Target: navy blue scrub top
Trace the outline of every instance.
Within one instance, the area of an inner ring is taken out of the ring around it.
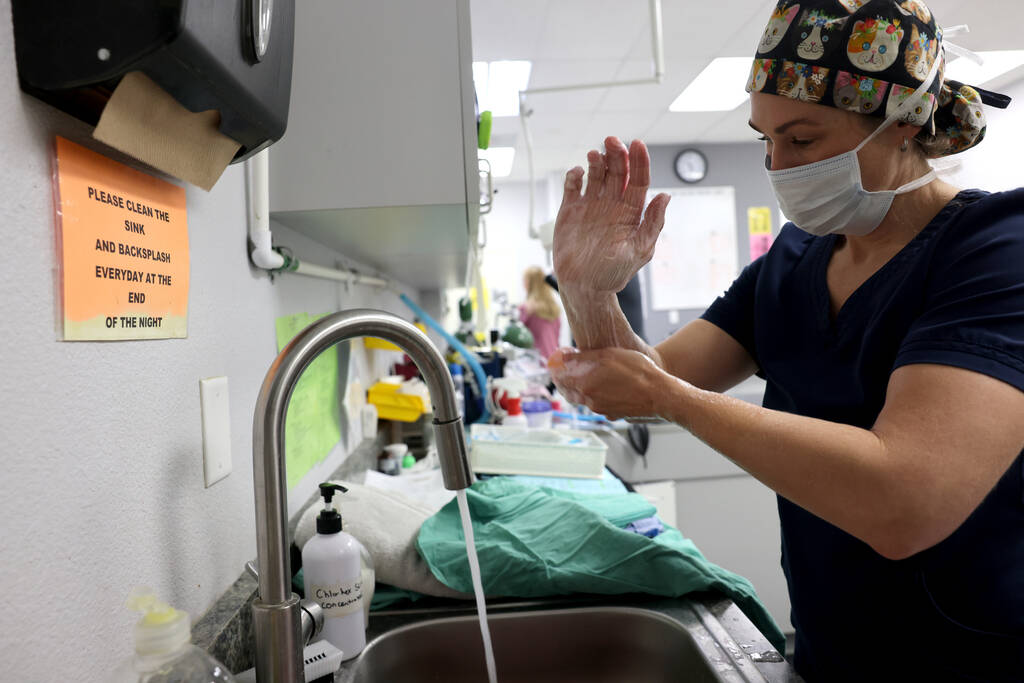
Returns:
[[[755,359],[766,382],[763,407],[870,429],[881,411],[890,374],[900,366],[917,363],[945,364],[986,374],[1024,390],[1024,190],[990,194],[976,190],[963,190],[904,248],[854,292],[832,320],[825,273],[838,236],[814,237],[787,223],[769,252],[746,267],[731,287],[701,316],[734,337]],[[1024,459],[1020,454],[978,508],[949,538],[905,560],[887,560],[861,541],[779,495],[783,565],[789,588],[796,637],[795,666],[807,681],[955,680],[1024,681]]]

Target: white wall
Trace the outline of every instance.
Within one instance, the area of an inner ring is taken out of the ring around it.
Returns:
[[[526,294],[523,284],[523,272],[531,265],[540,266],[546,273],[553,270],[541,241],[529,237],[529,183],[519,181],[501,181],[495,181],[496,192],[492,211],[483,217],[486,223],[486,245],[483,251],[482,268],[486,284],[492,295],[498,290],[507,292],[511,302],[517,305],[525,300]],[[534,222],[536,226],[553,219],[558,207],[551,198],[549,180],[535,183],[534,202]],[[447,302],[448,311],[444,321],[452,331],[458,324],[457,299],[463,295],[462,289],[448,291]],[[569,345],[570,335],[563,311],[562,344]],[[561,202],[559,193],[556,201]]]
[[[348,294],[339,284],[292,275],[274,280],[252,269],[247,259],[243,172],[241,166],[231,166],[210,193],[187,187],[191,276],[188,339],[94,343],[58,341],[54,323],[56,262],[49,151],[57,133],[100,152],[106,149],[90,139],[91,129],[18,90],[8,0],[0,0],[0,115],[2,130],[3,275],[0,279],[0,365],[2,456],[0,483],[0,582],[9,601],[0,614],[0,649],[6,656],[0,679],[30,683],[49,680],[105,681],[116,662],[130,653],[133,616],[121,606],[130,588],[144,583],[197,619],[239,575],[245,561],[255,556],[251,450],[253,407],[264,375],[276,353],[274,318],[300,312],[318,313],[359,306],[382,308],[409,315],[395,295],[357,286]],[[207,490],[203,485],[198,379],[217,375],[229,377],[233,473]],[[276,228],[275,239],[318,264],[332,266],[336,255],[285,229]],[[309,481],[292,494],[306,498],[313,492]],[[336,449],[328,466],[339,464],[345,453]]]
[[[988,126],[985,139],[976,147],[948,158],[960,162],[959,168],[944,177],[948,182],[962,188],[977,188],[994,192],[1014,189],[1024,186],[1024,171],[1022,165],[1024,158],[1024,80],[1019,80],[1009,86],[998,89],[1003,93],[1012,97],[1013,101],[1006,110],[985,107]]]
[[[551,268],[546,252],[539,240],[529,238],[529,184],[524,182],[499,182],[495,182],[498,192],[495,196],[493,210],[486,217],[487,244],[484,250],[484,275],[491,290],[505,290],[513,302],[520,303],[525,299],[526,293],[522,283],[524,270],[534,264],[549,272]],[[534,219],[537,226],[549,219],[547,193],[544,183],[536,183],[534,195]]]

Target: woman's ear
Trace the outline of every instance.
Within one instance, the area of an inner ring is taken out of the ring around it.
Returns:
[[[896,123],[896,127],[901,129],[905,129],[903,134],[909,137],[915,137],[922,128],[921,126],[913,125],[903,121],[899,121]]]
[[[897,121],[895,125],[891,125],[889,129],[882,134],[885,138],[885,144],[889,144],[900,149],[902,151],[906,151],[909,147],[910,142],[914,140],[921,129],[921,126],[915,125],[902,121]]]

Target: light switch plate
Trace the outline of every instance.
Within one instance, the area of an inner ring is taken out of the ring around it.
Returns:
[[[205,486],[208,488],[228,475],[232,469],[230,429],[230,419],[227,376],[200,379],[200,395],[201,403],[204,471]]]

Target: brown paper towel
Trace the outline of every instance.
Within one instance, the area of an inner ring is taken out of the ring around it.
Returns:
[[[122,78],[102,113],[93,135],[96,139],[173,176],[209,191],[217,181],[240,147],[239,143],[219,132],[220,113],[214,109],[193,114],[142,72],[130,72]]]

